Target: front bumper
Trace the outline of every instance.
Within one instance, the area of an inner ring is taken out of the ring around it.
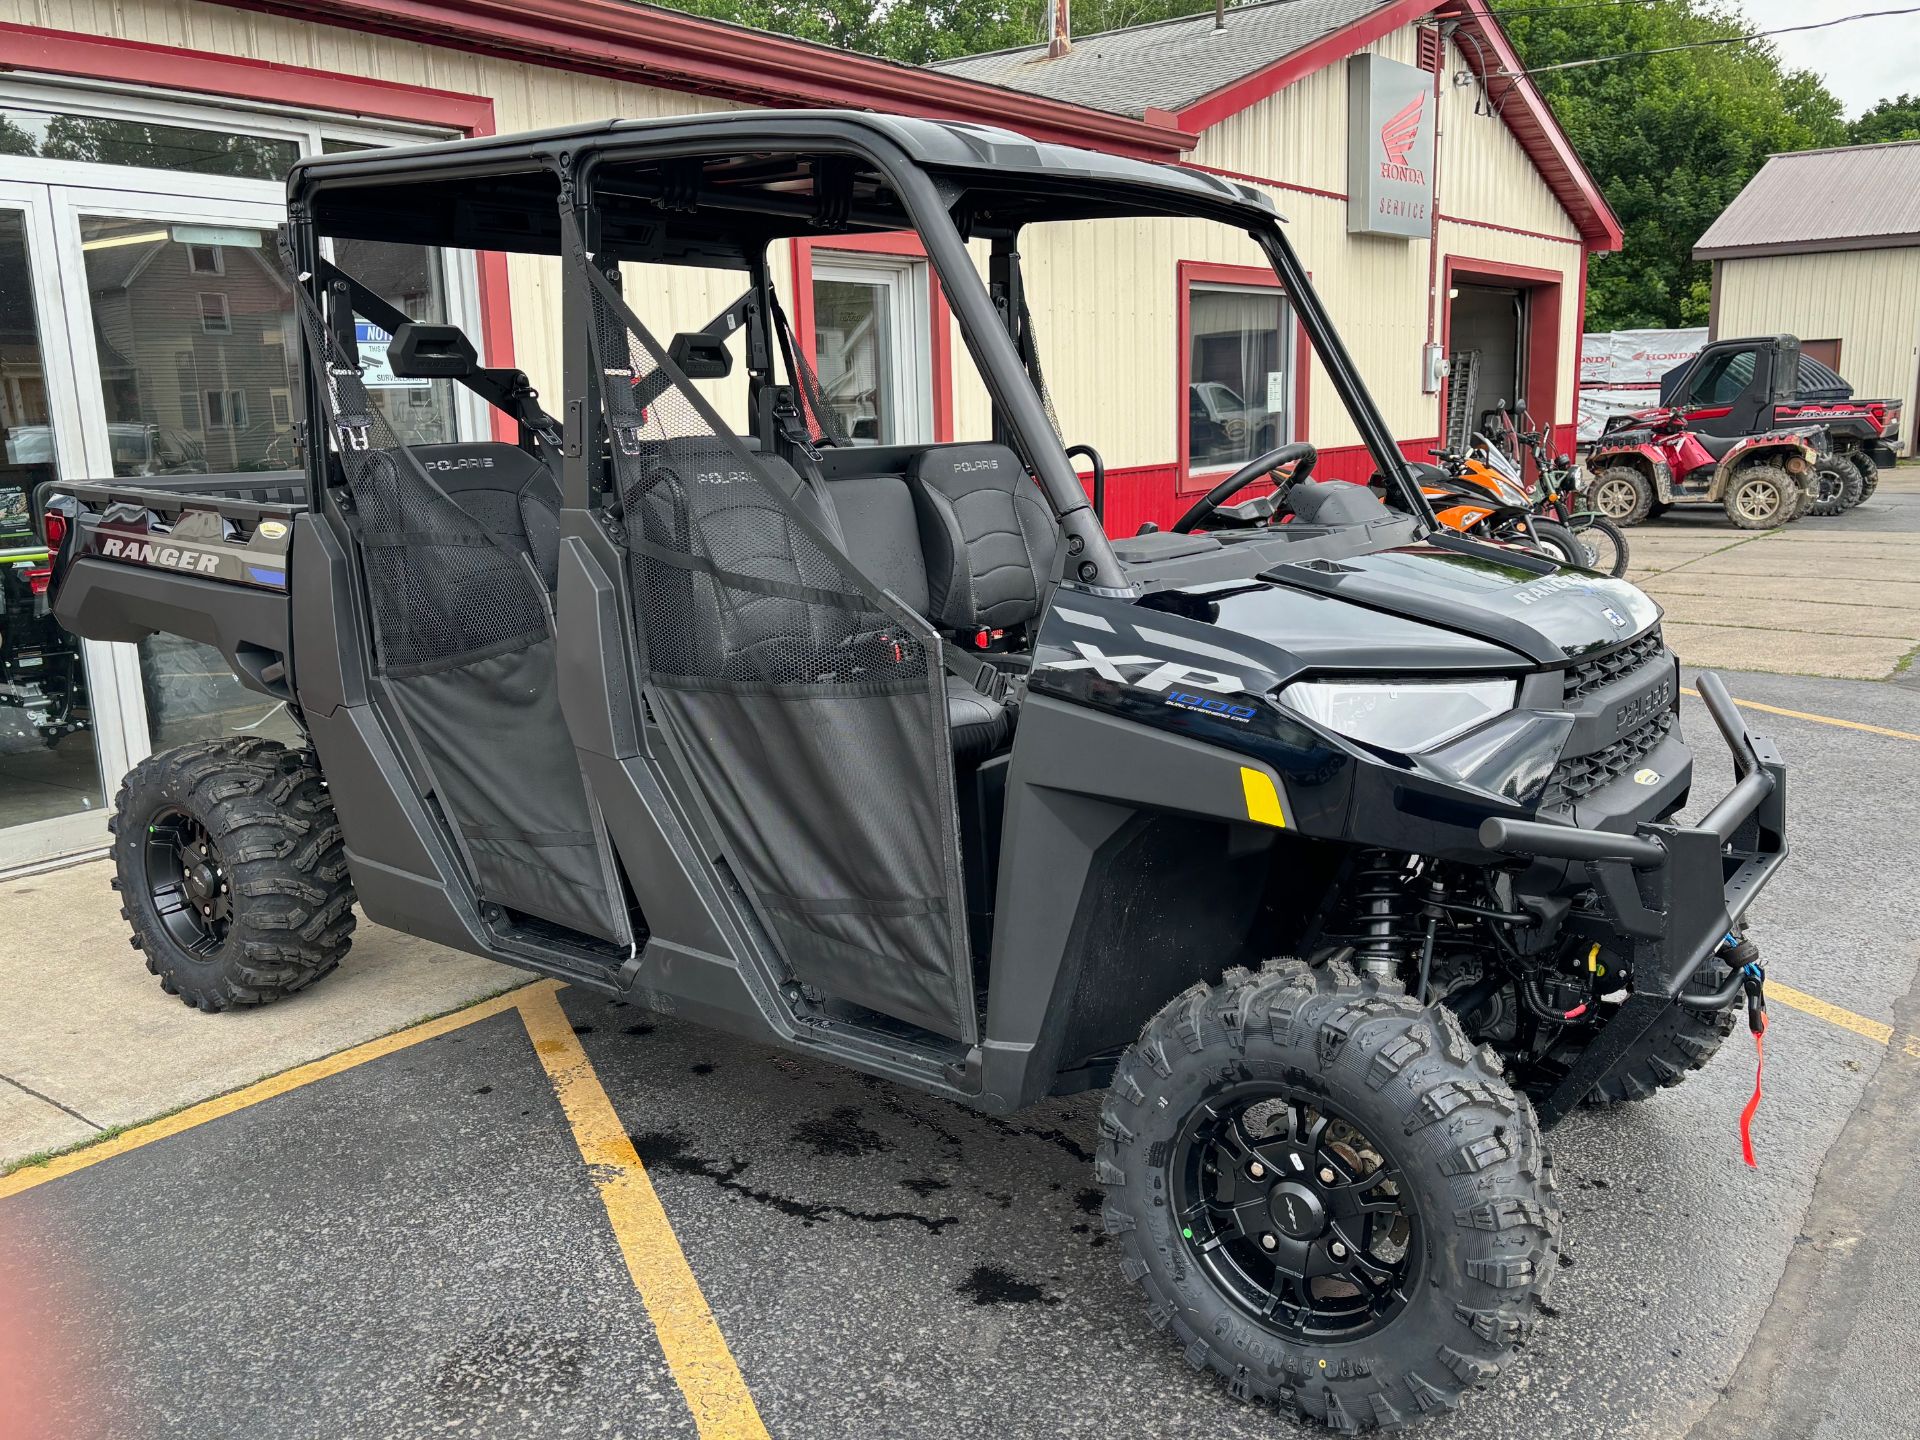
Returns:
[[[1739,998],[1737,983],[1703,994],[1686,988],[1721,945],[1789,853],[1785,835],[1786,769],[1778,751],[1767,739],[1751,733],[1717,675],[1701,673],[1698,693],[1732,752],[1738,777],[1732,789],[1693,827],[1640,822],[1630,834],[1595,831],[1569,825],[1491,818],[1480,826],[1480,841],[1491,852],[1584,863],[1613,933],[1631,945],[1633,984],[1628,998],[1540,1107],[1540,1123],[1550,1126],[1577,1107],[1586,1094],[1607,1077],[1668,1008],[1677,1003],[1724,1006]]]

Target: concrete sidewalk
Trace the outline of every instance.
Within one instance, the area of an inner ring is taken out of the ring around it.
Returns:
[[[0,883],[0,1015],[7,1017],[0,1041],[0,1170],[29,1155],[73,1145],[109,1130],[140,1122],[484,997],[532,978],[522,972],[361,922],[343,966],[302,994],[260,1010],[205,1015],[164,994],[129,939],[109,883],[111,866],[99,861]]]

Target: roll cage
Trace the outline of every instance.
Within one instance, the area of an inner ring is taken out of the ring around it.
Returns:
[[[759,301],[745,309],[750,370],[765,378],[755,391],[755,437],[767,442],[777,303],[767,274],[766,247],[779,239],[916,231],[993,403],[994,435],[1024,458],[1058,518],[1071,560],[1065,579],[1100,590],[1125,591],[1127,580],[1050,419],[1024,299],[1018,242],[1022,227],[1039,222],[1133,216],[1205,218],[1243,230],[1259,245],[1289,295],[1301,325],[1375,464],[1425,528],[1432,513],[1263,193],[1248,186],[1194,171],[1034,142],[1009,131],[852,112],[752,111],[660,121],[631,121],[302,160],[289,175],[290,234],[296,262],[308,274],[319,270],[319,235],[560,256],[567,241],[564,211],[598,263],[626,261],[739,268]],[[567,324],[564,496],[569,507],[590,508],[607,489],[606,475],[584,439],[602,421],[579,323]],[[992,246],[984,283],[967,250],[978,239]],[[318,391],[308,394],[307,414],[320,414]]]

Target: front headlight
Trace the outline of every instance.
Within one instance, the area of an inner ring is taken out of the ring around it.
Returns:
[[[1467,681],[1302,681],[1288,686],[1278,696],[1280,704],[1330,730],[1362,742],[1405,753],[1416,753],[1436,746],[1513,707],[1517,694],[1517,682],[1509,679],[1482,679]]]

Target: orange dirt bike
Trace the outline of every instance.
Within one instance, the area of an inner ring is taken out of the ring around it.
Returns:
[[[1594,556],[1566,526],[1535,515],[1532,491],[1522,477],[1518,464],[1483,435],[1475,434],[1470,451],[1434,450],[1435,464],[1416,463],[1414,467],[1424,493],[1442,526],[1483,539],[1523,546],[1564,564],[1591,566]]]

